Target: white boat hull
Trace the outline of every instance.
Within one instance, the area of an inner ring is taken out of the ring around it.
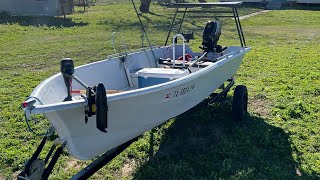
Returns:
[[[130,140],[174,117],[190,109],[202,101],[236,73],[246,52],[250,50],[249,48],[241,48],[239,47],[236,52],[215,63],[182,78],[165,83],[140,89],[136,89],[115,94],[107,95],[108,99],[108,126],[107,133],[103,133],[96,128],[96,123],[95,116],[92,116],[86,125],[85,120],[84,107],[87,103],[83,100],[59,103],[47,103],[47,105],[38,105],[29,112],[35,114],[43,113],[54,127],[59,136],[62,140],[67,142],[66,147],[69,153],[77,159],[86,160],[94,158],[101,154]],[[51,83],[56,80],[50,87],[59,83],[64,85],[62,80],[61,73],[44,82],[33,92],[32,96],[39,97],[43,92],[43,88],[47,89],[47,93],[53,93],[54,91],[47,87],[45,83]],[[162,50],[155,50],[157,56]],[[76,75],[81,69],[76,70]],[[108,82],[105,82],[108,88]]]

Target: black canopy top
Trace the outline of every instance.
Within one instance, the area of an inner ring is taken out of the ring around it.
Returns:
[[[218,7],[216,6],[223,7],[233,7],[239,5],[243,4],[242,3],[242,1],[238,1],[236,2],[218,2],[202,3],[173,3],[173,5],[175,5],[180,8],[184,8],[201,7],[211,7],[215,6]]]

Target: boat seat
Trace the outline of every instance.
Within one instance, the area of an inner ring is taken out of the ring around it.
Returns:
[[[201,61],[197,63],[193,66],[195,67],[204,68],[213,63],[214,62],[205,62]],[[172,68],[173,66],[173,62],[171,61],[164,61],[160,64],[162,68]],[[176,61],[175,64],[175,68],[183,68],[182,61]],[[192,62],[186,62],[185,65],[186,68],[188,68],[191,63]]]
[[[79,100],[83,99],[82,95],[85,94],[86,94],[86,90],[74,90],[72,93],[73,97],[72,95],[72,100]],[[114,94],[122,92],[132,90],[136,88],[125,88],[127,89],[117,90],[106,90],[106,94]]]

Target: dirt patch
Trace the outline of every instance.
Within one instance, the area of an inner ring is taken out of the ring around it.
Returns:
[[[136,163],[134,159],[131,159],[127,160],[127,162],[125,162],[122,169],[121,170],[121,177],[127,177],[131,176],[131,175],[135,169],[136,165]]]
[[[246,19],[250,17],[265,13],[272,11],[270,10],[264,10],[250,14],[239,17],[240,20]]]
[[[5,179],[3,175],[0,173],[0,180],[4,180]]]
[[[80,170],[81,168],[81,164],[80,166],[79,161],[73,158],[69,160],[68,160],[65,168],[64,169],[65,172],[72,168],[77,169],[75,170]]]
[[[267,103],[266,100],[260,99],[252,99],[249,101],[249,105],[250,107],[254,112],[256,114],[259,116],[263,117],[267,117],[270,116],[270,113],[267,107]]]
[[[10,178],[13,179],[17,179],[18,176],[21,171],[17,171],[13,173]],[[3,179],[3,175],[2,177],[0,173],[0,180],[5,179],[4,177]]]

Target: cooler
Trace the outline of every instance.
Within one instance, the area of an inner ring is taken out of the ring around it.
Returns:
[[[186,70],[174,69],[154,68],[145,68],[136,72],[135,74],[138,78],[139,89],[140,88],[142,88],[146,87],[163,83],[180,78],[185,76],[189,74],[190,73]]]

